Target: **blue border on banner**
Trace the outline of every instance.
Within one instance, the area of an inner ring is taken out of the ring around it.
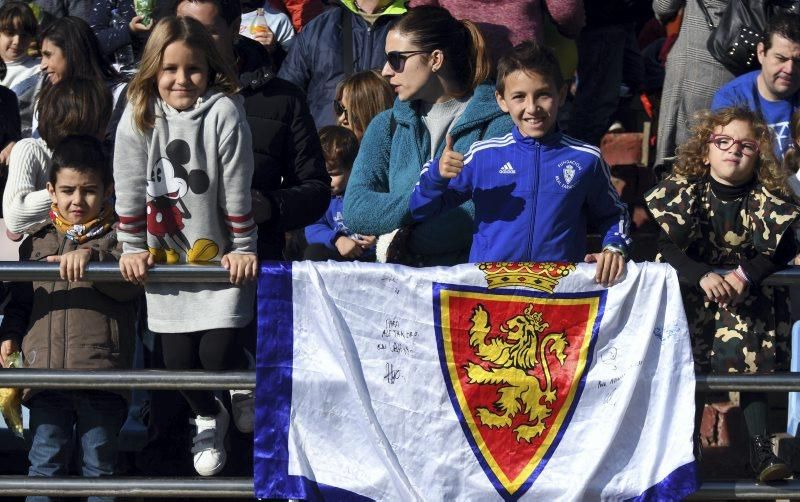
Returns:
[[[554,453],[568,426],[580,400],[585,384],[586,377],[591,367],[593,360],[594,347],[599,334],[599,327],[604,314],[607,290],[589,292],[563,293],[548,294],[522,290],[501,288],[490,290],[484,287],[454,285],[439,283],[433,283],[433,293],[434,325],[441,368],[451,402],[456,413],[464,433],[478,461],[488,478],[502,498],[507,501],[516,501],[526,493],[538,477]],[[441,300],[440,293],[443,289],[462,292],[470,292],[486,294],[506,294],[531,298],[557,298],[561,299],[588,298],[599,298],[598,312],[592,332],[585,369],[578,384],[572,404],[557,435],[537,467],[523,485],[513,495],[509,494],[487,463],[476,443],[461,410],[450,378],[444,353],[441,314]]]
[[[292,264],[287,262],[262,262],[258,282],[257,310],[258,320],[256,366],[254,455],[254,485],[256,498],[275,498],[312,500],[365,501],[370,499],[342,489],[314,482],[302,476],[290,475],[288,471],[289,461],[288,441],[291,418],[293,346],[293,317]]]
[[[658,483],[654,485],[637,497],[629,499],[627,501],[636,502],[675,501],[682,500],[698,490],[700,485],[698,477],[696,462],[692,461],[678,468],[668,475]]]

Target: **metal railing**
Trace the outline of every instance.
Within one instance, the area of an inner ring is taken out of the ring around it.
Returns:
[[[148,282],[228,282],[230,273],[221,266],[204,265],[157,265],[148,271]],[[32,281],[60,280],[58,264],[35,262],[6,262],[0,261],[0,281]],[[91,263],[87,266],[84,278],[87,281],[121,281],[122,277],[117,263]]]
[[[196,498],[232,497],[253,498],[253,478],[163,478],[141,477],[81,478],[32,478],[21,476],[0,476],[0,496],[42,495],[47,496],[100,496]],[[17,369],[0,371],[0,387],[14,387],[72,389],[134,389],[168,390],[255,389],[255,371],[226,372],[146,370],[106,371],[48,370]],[[700,490],[691,496],[688,500],[750,499],[765,500],[800,498],[800,480],[758,485],[751,481],[703,482]],[[800,373],[757,375],[696,375],[697,392],[738,391],[758,391],[777,392],[800,391]],[[159,265],[150,270],[148,280],[154,282],[228,282],[228,272],[219,266]],[[59,280],[58,265],[33,262],[0,262],[0,280],[8,281],[39,280]],[[93,263],[86,268],[85,281],[119,281],[121,277],[117,264]],[[800,267],[790,267],[767,278],[764,285],[800,285]]]
[[[251,371],[231,371],[227,372],[148,370],[48,370],[26,369],[6,369],[0,372],[0,387],[15,387],[65,389],[96,389],[101,387],[109,390],[132,389],[167,390],[178,390],[255,389],[255,373]],[[754,392],[800,392],[800,373],[750,375],[744,374],[696,375],[696,391],[701,392],[747,391]]]
[[[25,476],[0,476],[0,497],[21,496],[40,496],[81,497],[94,496],[160,498],[164,497],[177,498],[218,498],[225,497],[250,498],[254,497],[253,478],[225,478],[221,477],[203,478],[163,478],[141,477],[73,478],[32,478]]]
[[[149,282],[227,282],[229,278],[228,271],[220,266],[204,265],[157,265],[149,270]],[[0,261],[0,281],[60,280],[58,265],[49,263],[33,262],[10,262]],[[122,281],[118,266],[114,263],[90,263],[86,268],[85,281]],[[793,286],[800,285],[800,266],[792,266],[775,273],[765,279],[761,284],[768,285],[780,285]]]

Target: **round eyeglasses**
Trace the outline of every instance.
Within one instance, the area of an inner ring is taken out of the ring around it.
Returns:
[[[729,136],[723,135],[711,134],[709,142],[714,144],[720,151],[727,151],[735,145],[737,144],[741,145],[739,151],[747,157],[759,154],[759,145],[757,141],[745,139],[736,140]]]

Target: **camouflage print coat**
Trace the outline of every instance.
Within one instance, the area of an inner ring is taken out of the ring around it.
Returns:
[[[740,198],[724,201],[716,197],[707,180],[694,180],[673,176],[663,181],[646,195],[647,205],[655,220],[673,242],[692,259],[717,268],[734,269],[742,262],[758,255],[773,256],[783,235],[794,238],[791,228],[800,215],[800,208],[777,197],[758,184]],[[721,307],[715,302],[708,301],[699,285],[682,285],[683,300],[691,334],[696,367],[699,372],[768,372],[785,369],[788,360],[791,317],[788,290],[784,287],[755,286],[747,291],[747,297],[735,306]]]

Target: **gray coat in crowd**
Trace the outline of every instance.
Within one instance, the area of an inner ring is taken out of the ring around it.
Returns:
[[[665,79],[659,117],[656,164],[660,164],[664,158],[674,156],[676,147],[688,139],[688,123],[694,113],[710,107],[713,96],[717,89],[732,79],[733,75],[707,51],[706,44],[710,31],[698,1],[703,1],[707,7],[715,25],[728,4],[727,0],[653,0],[653,9],[658,19],[670,19],[681,7],[685,8],[684,15],[679,35],[667,58]]]

